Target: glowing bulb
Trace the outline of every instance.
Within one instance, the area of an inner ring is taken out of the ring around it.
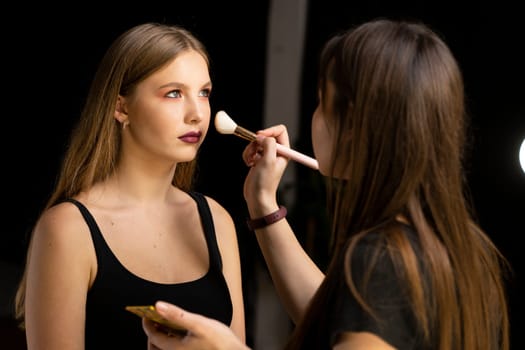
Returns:
[[[522,169],[525,174],[525,138],[522,142],[519,153],[519,159],[521,166]]]

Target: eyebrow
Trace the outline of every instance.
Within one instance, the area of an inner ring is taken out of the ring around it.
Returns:
[[[183,83],[175,82],[171,82],[160,86],[160,89],[171,87],[183,88],[187,87],[187,85]],[[212,86],[212,82],[210,81],[208,81],[201,86],[201,88],[211,88]]]

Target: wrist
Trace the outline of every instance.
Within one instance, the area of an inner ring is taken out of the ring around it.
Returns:
[[[266,200],[260,200],[246,201],[248,211],[250,218],[257,218],[265,216],[279,209],[279,206],[275,198],[273,198]]]
[[[254,219],[248,218],[246,221],[247,225],[250,230],[254,230],[264,228],[285,218],[287,214],[287,208],[281,205],[278,209],[261,216],[258,216]]]

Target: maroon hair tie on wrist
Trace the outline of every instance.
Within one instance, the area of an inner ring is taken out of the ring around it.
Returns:
[[[260,218],[252,219],[247,219],[246,223],[249,229],[252,230],[263,228],[272,224],[286,217],[287,213],[287,208],[281,205],[278,210]]]

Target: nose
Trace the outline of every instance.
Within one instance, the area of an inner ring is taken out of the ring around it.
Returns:
[[[195,124],[199,123],[202,119],[202,115],[197,111],[192,111],[194,112],[189,112],[187,115],[187,122],[191,124]]]
[[[208,102],[204,102],[194,99],[187,100],[186,122],[192,124],[196,124],[203,120],[204,113],[206,113],[207,108],[208,107],[203,104],[208,104]]]

